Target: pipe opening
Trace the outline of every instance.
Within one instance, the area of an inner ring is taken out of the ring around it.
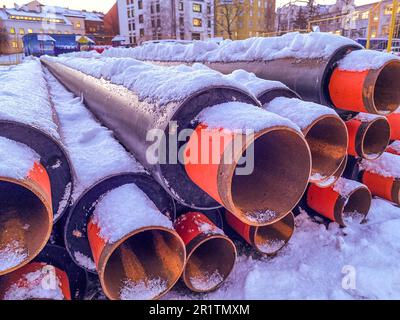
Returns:
[[[104,274],[103,288],[106,294],[110,299],[117,300],[121,299],[126,300],[145,300],[158,298],[169,290],[174,285],[181,275],[184,266],[185,252],[183,244],[179,238],[175,233],[169,231],[153,229],[134,234],[115,249],[106,263]]]
[[[249,175],[234,175],[232,180],[231,195],[235,206],[241,214],[242,220],[247,221],[251,225],[265,225],[280,219],[284,215],[291,211],[303,194],[307,185],[310,175],[311,161],[310,152],[307,144],[302,136],[294,130],[282,129],[275,129],[257,138],[254,142],[254,171]]]
[[[379,118],[372,122],[366,130],[361,146],[361,149],[363,154],[363,158],[371,160],[379,158],[386,149],[389,143],[390,139],[390,126],[385,118]]]
[[[24,187],[14,183],[5,181],[0,181],[0,255],[5,263],[0,263],[0,273],[14,270],[30,261],[37,256],[48,240],[52,227],[52,214],[48,212],[46,207],[39,197],[30,190]]]
[[[308,143],[311,151],[312,159],[312,173],[311,180],[321,181],[333,175],[340,167],[345,157],[347,152],[348,138],[346,126],[338,117],[328,116],[316,122],[305,135],[306,140]]]
[[[400,107],[400,62],[396,61],[391,61],[381,70],[376,81],[374,92],[374,103],[378,111],[385,112],[393,112]]]
[[[370,209],[372,199],[369,190],[366,188],[359,188],[350,195],[346,205],[344,206],[342,219],[345,225],[351,222],[361,223],[365,220],[368,213]]]
[[[183,277],[185,282],[190,289],[197,292],[206,292],[214,290],[219,287],[232,271],[236,260],[236,250],[234,244],[228,239],[224,237],[216,237],[212,238],[208,238],[193,249],[193,253],[189,256]]]
[[[266,226],[262,227],[257,227],[254,239],[254,244],[257,249],[261,252],[265,254],[270,255],[274,254],[280,250],[288,243],[292,236],[294,231],[295,226],[294,215],[291,213],[285,217],[281,220],[271,225]]]

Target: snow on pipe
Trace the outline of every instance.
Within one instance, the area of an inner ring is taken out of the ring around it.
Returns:
[[[256,96],[266,110],[270,111],[288,119],[297,124],[301,129],[310,148],[312,157],[312,174],[310,180],[311,182],[327,186],[334,183],[339,176],[338,174],[347,155],[348,135],[345,124],[334,111],[321,105],[300,100],[298,95],[288,88],[274,88],[260,91]]]
[[[395,112],[387,116],[387,119],[389,123],[391,132],[390,135],[390,139],[393,140],[400,140],[400,113],[397,113]]]
[[[169,218],[174,212],[173,201],[158,184],[146,173],[127,173],[106,178],[87,190],[73,206],[65,227],[65,241],[68,250],[76,262],[88,271],[93,272],[97,270],[104,293],[110,299],[156,299],[168,292],[179,279],[183,271],[186,256],[185,245],[173,228]],[[90,261],[87,257],[93,257],[94,263]]]
[[[371,115],[360,113],[359,115],[351,120],[346,121],[346,125],[349,133],[349,139],[348,154],[352,156],[359,157],[370,160],[379,158],[388,146],[390,139],[390,132],[391,132],[389,124],[385,117]]]
[[[186,162],[186,165],[165,163],[154,165],[149,162],[145,152],[152,144],[145,139],[151,129],[158,128],[168,136],[170,132],[169,123],[174,120],[177,124],[177,128],[174,132],[178,136],[184,129],[193,128],[193,122],[206,108],[224,105],[224,115],[231,113],[232,119],[236,119],[232,112],[246,108],[253,113],[256,108],[258,117],[261,110],[248,104],[258,104],[245,90],[238,89],[234,83],[208,75],[213,82],[217,81],[220,85],[204,85],[204,75],[200,74],[202,82],[187,82],[188,88],[196,87],[197,89],[178,101],[161,104],[140,100],[138,94],[121,86],[98,79],[51,60],[44,59],[43,62],[58,79],[77,95],[83,95],[88,105],[101,121],[115,132],[118,138],[152,173],[154,178],[178,201],[193,208],[214,208],[223,205],[248,223],[257,225],[271,222],[270,219],[278,219],[292,209],[304,192],[310,173],[311,162],[309,149],[302,135],[290,121],[263,111],[261,116],[273,124],[256,132],[255,143],[249,143],[246,135],[237,133],[222,126],[218,128],[209,128],[206,124],[198,121],[195,130],[196,135],[191,135],[183,157],[204,147],[209,151],[206,139],[212,144],[213,138],[223,137],[226,143],[222,149],[212,146],[211,150],[218,159],[216,164],[198,162],[194,163]],[[255,152],[255,169],[252,175],[240,176],[234,174],[244,151],[254,146]],[[232,141],[243,140],[243,150],[234,152],[234,161],[229,165],[222,163],[226,151],[232,149]],[[170,82],[171,76],[181,76],[191,79],[187,72],[181,72],[177,68],[170,76],[162,67],[162,75]],[[160,71],[153,66],[146,65],[147,71],[155,72]],[[203,135],[207,138],[198,144],[195,137]],[[238,104],[234,109],[228,102],[234,101]],[[140,64],[131,59],[123,63]],[[108,112],[116,107],[118,112]],[[161,81],[153,78],[148,80]]]
[[[180,216],[174,223],[175,229],[186,245],[187,255],[187,260],[183,275],[183,280],[187,287],[193,291],[198,292],[209,292],[217,289],[226,279],[232,271],[235,264],[237,253],[235,245],[214,223],[210,221],[206,215],[198,212],[190,212]]]
[[[67,210],[73,190],[73,174],[68,155],[61,144],[57,118],[54,113],[49,98],[49,93],[40,63],[37,59],[27,59],[24,63],[14,67],[7,71],[2,73],[2,87],[0,91],[2,98],[0,109],[0,136],[23,144],[35,151],[39,156],[39,161],[46,171],[50,179],[52,204],[55,223],[61,218]]]
[[[306,202],[308,207],[325,217],[337,223],[342,226],[346,226],[351,221],[356,221],[361,222],[365,221],[367,215],[370,209],[372,198],[371,193],[367,186],[355,181],[341,178],[334,185],[328,188],[321,188],[312,184],[310,185],[306,195]]]
[[[46,244],[50,237],[53,221],[53,207],[52,209],[50,182],[49,177],[44,167],[36,160],[39,156],[26,146],[4,138],[0,138],[1,152],[5,155],[8,151],[9,163],[13,168],[7,168],[7,159],[4,159],[6,167],[2,164],[0,182],[0,276],[11,272],[25,265],[37,256]]]
[[[378,159],[374,160],[362,160],[358,165],[358,177],[361,182],[368,186],[374,196],[377,196],[400,205],[400,174],[399,170],[400,166],[400,156],[386,152]]]
[[[225,217],[228,224],[238,234],[249,244],[262,254],[273,255],[279,251],[290,241],[295,229],[295,219],[293,213],[291,212],[281,219],[269,225],[257,227],[245,224],[227,210]]]
[[[64,248],[48,244],[34,261],[15,271],[0,278],[0,300],[77,300],[83,298],[86,288],[87,277],[85,271],[75,265]]]
[[[398,141],[394,141],[394,142],[390,144],[386,150],[386,152],[397,155],[400,155],[400,142]]]

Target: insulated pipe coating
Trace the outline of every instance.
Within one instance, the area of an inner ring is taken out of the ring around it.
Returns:
[[[274,255],[279,251],[290,241],[295,229],[295,219],[293,213],[291,212],[281,219],[272,224],[265,226],[256,227],[245,224],[227,210],[226,215],[226,220],[229,226],[237,233],[250,245],[256,249],[260,253],[268,255]]]
[[[203,131],[202,124],[192,122],[206,108],[229,102],[238,102],[255,105],[259,105],[256,99],[249,94],[234,87],[222,86],[207,87],[179,102],[172,102],[162,105],[141,101],[136,93],[123,87],[92,77],[56,62],[41,60],[57,78],[70,90],[79,96],[83,96],[91,111],[107,126],[112,129],[118,138],[151,173],[156,180],[178,201],[192,208],[215,208],[223,205],[246,221],[247,212],[251,215],[273,211],[279,217],[292,209],[304,192],[310,172],[310,152],[302,134],[288,127],[272,127],[256,134],[254,143],[245,143],[242,152],[235,154],[234,162],[230,164],[218,163],[217,166],[201,163],[192,167],[178,163],[169,162],[170,142],[166,139],[166,150],[160,152],[166,153],[166,163],[151,164],[147,156],[147,152],[153,143],[146,140],[149,130],[160,129],[166,138],[171,134],[169,126],[171,122],[177,122],[177,129],[171,132],[177,136],[185,129],[193,129]],[[253,145],[255,149],[255,173],[245,176],[233,175],[244,152]],[[199,166],[206,170],[210,169],[211,176],[206,177],[198,170]],[[244,135],[232,134],[231,139],[242,139]],[[249,222],[257,225],[266,223],[257,219]],[[219,155],[221,151],[216,147],[211,151]],[[202,143],[193,147],[197,149],[202,148]],[[179,144],[178,148],[185,145],[186,141]],[[212,176],[211,182],[205,181]]]
[[[349,133],[349,142],[348,153],[349,155],[371,160],[379,158],[388,146],[390,139],[390,127],[388,121],[383,117],[377,117],[373,119],[359,119],[355,118],[351,120],[346,121],[346,125]]]
[[[147,195],[161,213],[174,219],[174,204],[172,199],[148,174],[140,173],[126,173],[108,177],[91,187],[80,197],[72,208],[65,227],[65,239],[66,247],[75,263],[90,272],[97,272],[77,258],[83,256],[94,261],[104,293],[109,299],[116,300],[121,298],[121,292],[125,280],[142,285],[142,294],[146,293],[149,299],[156,299],[168,292],[179,279],[183,271],[186,254],[184,243],[175,231],[161,226],[149,226],[132,230],[118,241],[111,243],[100,237],[100,228],[92,218],[97,202],[110,191],[125,185],[134,184]],[[159,290],[151,287],[151,279],[159,280],[164,286]]]
[[[132,152],[136,159],[146,167],[167,192],[177,200],[190,207],[200,209],[211,209],[221,207],[216,201],[189,179],[182,164],[170,164],[168,151],[166,155],[166,163],[151,164],[145,154],[154,143],[146,140],[149,130],[158,129],[165,133],[165,137],[169,137],[169,124],[174,121],[178,124],[177,136],[183,129],[192,128],[192,121],[205,108],[231,101],[243,102],[258,105],[257,101],[247,93],[232,87],[209,87],[190,96],[182,102],[171,102],[163,106],[159,106],[140,100],[137,94],[123,87],[93,77],[58,63],[43,59],[42,62],[59,81],[77,96],[83,96],[86,104],[92,112],[104,125],[113,130],[119,141]],[[169,150],[170,139],[166,139],[166,150]]]
[[[321,111],[321,115],[308,124],[307,127],[303,127],[302,131],[310,148],[312,157],[312,169],[311,182],[318,183],[323,183],[328,181],[331,177],[336,175],[346,157],[348,142],[348,136],[345,124],[338,115],[331,114],[323,111],[326,107],[315,105],[312,107],[307,106],[307,102],[303,105],[299,104],[300,100],[298,95],[290,89],[281,88],[271,89],[261,92],[256,96],[267,111],[271,111],[289,119],[296,123],[295,119],[290,118],[291,108],[287,106],[280,108],[269,109],[268,104],[276,98],[283,97],[288,99],[293,98],[293,107],[299,114],[302,110],[305,114],[319,108]],[[315,108],[310,110],[307,108]],[[335,182],[331,178],[330,181]]]
[[[0,177],[0,255],[6,264],[5,266],[1,263],[0,276],[7,274],[20,268],[36,257],[45,246],[50,237],[53,223],[53,211],[51,201],[51,192],[49,176],[43,166],[38,163],[34,163],[27,176],[22,179],[18,179],[6,177]],[[20,159],[15,159],[17,165]]]
[[[180,216],[176,221],[174,225],[175,229],[186,245],[187,255],[187,259],[186,266],[183,273],[183,280],[187,287],[193,291],[198,292],[209,292],[217,289],[226,279],[232,271],[235,263],[237,253],[234,243],[215,225],[202,213],[194,212],[190,212]]]

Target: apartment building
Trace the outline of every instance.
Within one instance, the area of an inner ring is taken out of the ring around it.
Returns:
[[[76,10],[55,6],[50,6],[44,5],[37,1],[32,1],[24,5],[20,6],[15,4],[13,8],[0,7],[0,26],[5,32],[8,38],[7,47],[2,49],[3,52],[10,53],[22,52],[23,48],[22,37],[26,34],[33,33],[56,34],[65,34],[92,35],[97,36],[104,33],[104,25],[103,21],[104,15],[101,13]]]
[[[234,39],[245,39],[251,37],[264,35],[264,34],[274,30],[275,8],[276,4],[276,0],[215,0],[215,33],[217,37],[220,37]]]
[[[118,14],[120,35],[125,39],[125,43],[129,45],[137,45],[150,40],[172,39],[185,40],[203,40],[214,37],[214,0],[198,0],[194,1],[188,0],[183,1],[179,0],[118,0]]]

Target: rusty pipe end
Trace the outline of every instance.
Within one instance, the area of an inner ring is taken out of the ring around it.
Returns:
[[[349,224],[350,222],[355,221],[361,223],[365,221],[370,210],[372,200],[372,196],[370,191],[367,187],[363,186],[356,189],[349,195],[347,200],[343,206],[339,216],[339,221],[338,221],[340,225],[345,226]]]
[[[261,227],[256,227],[253,243],[255,248],[260,252],[264,254],[271,255],[275,254],[287,245],[293,235],[295,228],[295,219],[294,215],[291,211],[290,213],[280,220],[270,225]]]
[[[372,110],[379,114],[386,115],[395,111],[400,107],[400,60],[391,60],[382,67],[380,69],[371,71],[371,75],[367,79],[365,85],[365,94],[369,97],[370,93],[369,86],[374,86],[372,97],[371,109]]]
[[[386,118],[382,117],[378,117],[365,121],[355,119],[345,122],[349,132],[349,147],[348,151],[350,155],[357,156],[369,160],[374,160],[380,157],[385,151],[390,141],[390,137],[391,131],[390,126]]]
[[[334,174],[329,177],[326,179],[315,183],[318,187],[322,188],[326,188],[330,187],[338,181],[338,180],[344,173],[345,172],[348,161],[348,156],[347,154],[338,168],[334,173]]]
[[[316,183],[327,181],[339,171],[347,155],[348,139],[348,135],[346,125],[338,116],[332,115],[325,115],[318,118],[303,131],[306,140],[310,148],[312,157],[312,173],[310,181]]]
[[[203,293],[216,290],[226,279],[232,271],[235,264],[237,253],[234,243],[227,237],[221,234],[222,235],[202,236],[188,253],[187,263],[183,275],[183,280],[188,288],[195,292]]]
[[[133,232],[114,244],[107,244],[100,256],[98,264],[98,271],[101,284],[104,292],[107,297],[112,300],[139,300],[158,299],[168,292],[175,284],[179,279],[185,266],[186,252],[184,243],[175,231],[162,227],[146,227]]]
[[[354,71],[344,70],[337,68],[333,71],[329,84],[329,91],[331,99],[336,108],[345,110],[383,115],[387,115],[398,109],[400,105],[400,61],[396,60],[390,60],[380,68],[375,70]]]
[[[53,214],[50,190],[45,188],[42,184],[48,183],[48,177],[44,168],[40,164],[36,164],[30,173],[30,177],[20,180],[2,177],[0,177],[0,276],[10,273],[24,266],[36,257],[45,246],[49,239],[51,234],[53,223]]]

